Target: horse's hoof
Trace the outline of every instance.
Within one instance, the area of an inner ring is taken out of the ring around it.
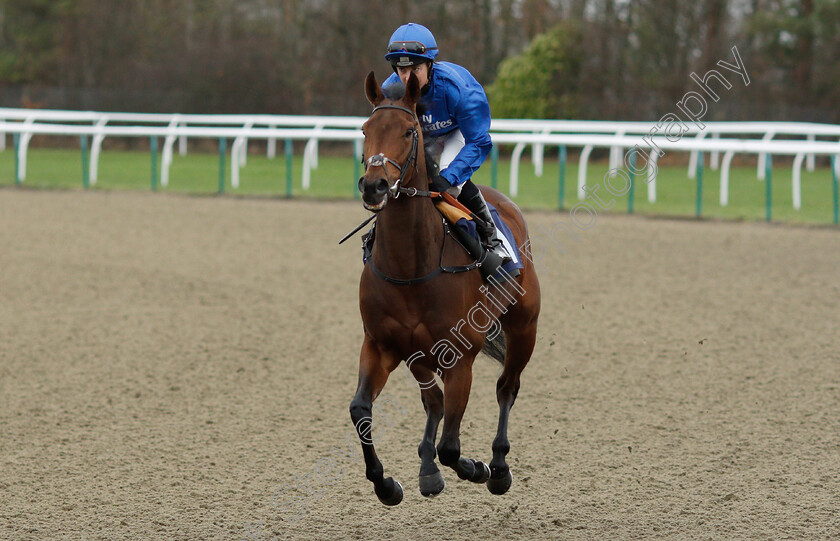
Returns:
[[[470,480],[475,483],[482,484],[486,482],[490,479],[490,469],[488,465],[480,461],[474,461],[475,466],[475,470],[474,477]]]
[[[460,479],[465,480],[472,480],[475,476],[476,463],[472,460],[465,457],[460,457],[458,461],[458,465],[456,471]]]
[[[419,487],[421,494],[425,497],[434,497],[443,492],[446,484],[442,475],[439,471],[432,474],[426,475],[421,475],[419,478]]]
[[[512,483],[512,475],[508,469],[507,475],[499,479],[490,478],[487,482],[487,487],[490,492],[495,495],[501,495],[506,493],[509,489]]]
[[[382,495],[377,491],[377,496],[384,505],[391,506],[399,505],[403,498],[403,487],[399,482],[390,477],[384,480]]]

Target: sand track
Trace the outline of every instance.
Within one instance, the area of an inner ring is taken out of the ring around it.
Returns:
[[[0,539],[226,539],[259,538],[474,539],[823,538],[840,536],[840,231],[757,224],[674,221],[605,216],[562,251],[546,241],[546,233],[567,214],[527,213],[540,264],[543,305],[538,343],[511,418],[513,488],[501,498],[444,470],[448,485],[441,497],[426,501],[417,490],[417,448],[425,421],[417,392],[401,372],[393,375],[384,392],[397,403],[377,443],[386,471],[405,485],[405,502],[393,509],[378,504],[360,461],[343,459],[328,473],[329,459],[348,449],[349,402],[355,389],[361,330],[356,296],[361,265],[357,239],[340,247],[335,242],[365,216],[359,204],[111,193],[49,192],[1,189],[0,204]],[[461,436],[464,455],[488,461],[497,416],[494,363],[479,359]],[[336,479],[329,487],[314,480],[317,468]]]

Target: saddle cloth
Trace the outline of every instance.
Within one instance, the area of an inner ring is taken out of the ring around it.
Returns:
[[[515,238],[507,225],[501,218],[496,208],[488,202],[487,205],[496,226],[501,234],[500,237],[505,248],[513,260],[502,266],[507,273],[512,274],[514,270],[522,269],[521,256],[516,244]],[[476,226],[471,217],[463,211],[440,199],[435,201],[436,208],[447,221],[454,227],[460,227],[466,231],[474,238],[480,241]],[[363,263],[367,263],[371,253],[374,237],[373,233],[375,228],[375,223],[369,232],[363,236]]]

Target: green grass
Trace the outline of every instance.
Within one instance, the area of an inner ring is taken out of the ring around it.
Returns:
[[[831,172],[829,168],[820,168],[810,173],[802,169],[802,210],[792,209],[791,170],[790,164],[776,165],[772,172],[772,220],[796,223],[832,223],[834,216]],[[728,207],[719,205],[719,172],[710,170],[707,160],[703,181],[702,216],[727,219],[761,220],[765,219],[765,183],[756,179],[755,165],[732,167],[730,175],[730,195]],[[657,202],[647,202],[647,186],[638,178],[635,189],[635,213],[674,216],[695,216],[696,180],[687,178],[685,165],[660,166],[657,182]],[[346,156],[320,156],[318,168],[312,171],[311,187],[307,192],[301,188],[302,158],[297,154],[292,161],[292,197],[353,198],[360,167],[351,159],[349,145]],[[79,150],[30,148],[25,186],[44,188],[82,188],[82,158]],[[151,190],[151,156],[149,152],[137,151],[104,150],[100,157],[98,182],[92,190]],[[249,154],[246,167],[240,170],[240,188],[234,191],[230,185],[230,153],[225,156],[225,193],[282,196],[286,194],[286,165],[281,148],[278,157],[272,161],[259,154]],[[157,188],[163,192],[198,193],[210,194],[218,192],[219,154],[194,152],[182,157],[175,153],[170,171],[170,186]],[[520,194],[514,199],[525,209],[558,209],[558,160],[546,160],[543,177],[536,177],[530,159],[523,159],[520,168]],[[601,184],[600,194],[605,201],[616,200],[609,212],[628,212],[628,195],[617,197],[609,195],[604,187],[603,177],[608,168],[605,162],[591,162],[588,171],[588,185]],[[565,169],[565,208],[576,205],[577,157],[571,157]],[[0,153],[0,186],[14,185],[14,153],[10,148]],[[499,160],[499,188],[508,194],[510,165],[508,160]],[[489,159],[473,179],[480,184],[491,185],[491,165]]]

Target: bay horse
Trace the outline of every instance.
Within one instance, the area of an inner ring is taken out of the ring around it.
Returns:
[[[367,477],[383,505],[398,505],[403,499],[403,485],[385,474],[371,437],[373,403],[385,385],[390,373],[404,360],[421,390],[421,399],[428,419],[418,451],[421,461],[419,484],[423,496],[436,496],[446,484],[435,462],[436,454],[441,464],[454,469],[460,478],[486,484],[492,494],[505,494],[513,482],[506,458],[510,447],[507,435],[509,413],[520,387],[520,375],[533,353],[541,298],[538,279],[531,257],[520,257],[523,267],[517,277],[490,281],[495,290],[485,285],[472,257],[454,241],[445,242],[450,235],[430,196],[421,132],[416,107],[420,94],[418,79],[412,73],[401,97],[386,97],[371,71],[365,82],[365,94],[374,108],[363,128],[365,174],[358,180],[365,208],[377,212],[374,246],[360,279],[360,308],[364,329],[357,390],[349,410],[363,449]],[[489,465],[460,456],[459,430],[471,389],[473,362],[482,348],[504,364],[496,390],[500,413]],[[521,253],[529,242],[526,223],[517,205],[498,191],[482,186],[484,198],[494,205],[511,230]],[[492,322],[498,323],[503,334],[492,335]],[[444,428],[439,443],[435,446],[440,419]],[[444,382],[444,392],[435,381],[435,374]]]

